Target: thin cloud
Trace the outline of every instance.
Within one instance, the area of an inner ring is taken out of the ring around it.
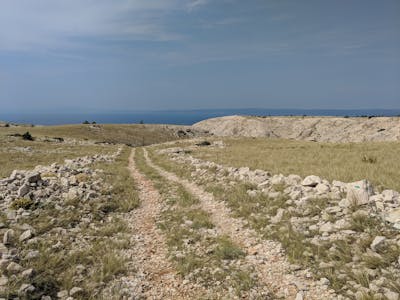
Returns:
[[[248,21],[246,18],[242,17],[234,17],[230,18],[223,18],[219,20],[212,20],[202,21],[202,25],[200,25],[204,28],[213,28],[217,27],[235,25],[240,24],[245,22]]]
[[[190,12],[198,8],[207,4],[208,4],[208,0],[193,0],[195,1],[191,1],[188,5],[187,3],[187,10]]]
[[[179,8],[182,4],[178,1],[165,1],[157,0],[153,1],[123,0],[119,1],[91,0],[62,0],[58,1],[48,0],[29,1],[25,0],[18,1],[6,0],[1,3],[0,18],[0,50],[20,50],[70,48],[78,45],[77,40],[87,38],[119,40],[152,40],[156,41],[175,40],[181,38],[177,33],[167,31],[163,23],[164,14]]]

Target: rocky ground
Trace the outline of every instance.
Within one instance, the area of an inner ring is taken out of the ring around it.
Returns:
[[[303,271],[295,272],[293,268],[286,260],[279,243],[274,242],[261,239],[259,235],[254,231],[246,227],[243,220],[232,217],[229,209],[221,202],[216,201],[212,194],[206,192],[199,186],[186,180],[182,180],[174,174],[166,171],[152,163],[148,157],[147,162],[162,175],[172,181],[182,183],[187,190],[200,199],[203,209],[211,215],[211,219],[216,226],[218,234],[229,236],[235,243],[239,245],[246,255],[245,257],[248,263],[254,267],[260,284],[267,287],[274,293],[275,297],[289,299],[293,298],[300,299],[307,296],[307,299],[319,299],[323,298],[328,299],[333,297],[333,292],[328,290],[325,284],[311,280],[308,273]]]
[[[260,170],[251,170],[247,168],[233,168],[197,159],[190,156],[191,147],[197,146],[190,146],[186,148],[171,148],[158,151],[159,155],[167,155],[174,163],[163,162],[164,166],[198,183],[228,205],[234,215],[241,217],[247,224],[268,239],[279,240],[291,261],[311,271],[314,277],[335,290],[342,297],[361,299],[399,299],[400,266],[400,206],[399,193],[392,190],[385,190],[381,193],[375,192],[367,181],[345,183],[337,181],[329,182],[316,176],[301,177],[296,175],[285,176]]]
[[[377,141],[400,141],[400,117],[347,118],[341,117],[260,117],[238,116],[227,116],[205,120],[193,125],[193,129],[206,131],[217,136],[232,136],[265,137],[316,141],[329,142],[354,142]]]
[[[9,177],[0,181],[1,231],[3,238],[1,245],[1,267],[0,297],[8,299],[86,299],[90,297],[99,297],[109,281],[119,274],[125,271],[123,261],[118,250],[128,246],[124,231],[124,221],[111,213],[117,209],[117,203],[112,201],[112,186],[105,179],[103,170],[91,168],[94,164],[101,165],[115,163],[115,159],[121,155],[121,148],[116,153],[109,155],[94,155],[71,160],[65,160],[64,164],[53,164],[49,166],[39,166],[30,171],[15,170]]]
[[[400,195],[394,190],[375,191],[367,180],[350,183],[336,181],[330,182],[315,175],[307,176],[272,174],[265,170],[252,170],[247,167],[235,168],[192,157],[190,152],[197,147],[224,147],[223,143],[218,141],[212,143],[189,141],[185,147],[178,146],[173,142],[151,147],[131,149],[124,146],[113,154],[87,156],[48,166],[39,166],[29,171],[14,170],[9,177],[0,180],[0,203],[1,211],[0,230],[3,240],[0,244],[0,298],[9,299],[294,299],[400,299]]]

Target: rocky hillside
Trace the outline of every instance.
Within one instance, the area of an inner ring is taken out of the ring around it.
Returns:
[[[352,142],[375,141],[400,141],[400,117],[347,118],[341,117],[259,117],[237,116],[227,116],[225,117],[215,118],[202,121],[193,125],[196,130],[204,130],[218,136],[236,136],[259,137],[269,137],[304,140],[331,142]]]

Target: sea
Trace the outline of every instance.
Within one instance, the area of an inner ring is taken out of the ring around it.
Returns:
[[[245,108],[241,109],[213,109],[191,110],[146,111],[118,112],[86,113],[4,113],[0,112],[0,120],[12,123],[42,125],[53,125],[78,124],[85,121],[106,124],[134,124],[138,123],[153,124],[164,124],[191,125],[200,121],[211,118],[232,115],[272,116],[350,116],[400,116],[400,109],[272,109]]]

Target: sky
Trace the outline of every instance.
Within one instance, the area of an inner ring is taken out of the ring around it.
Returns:
[[[0,0],[0,112],[36,111],[65,112],[159,110],[226,108],[297,108],[313,109],[336,108],[341,109],[400,108],[400,0],[303,0],[186,0]]]

